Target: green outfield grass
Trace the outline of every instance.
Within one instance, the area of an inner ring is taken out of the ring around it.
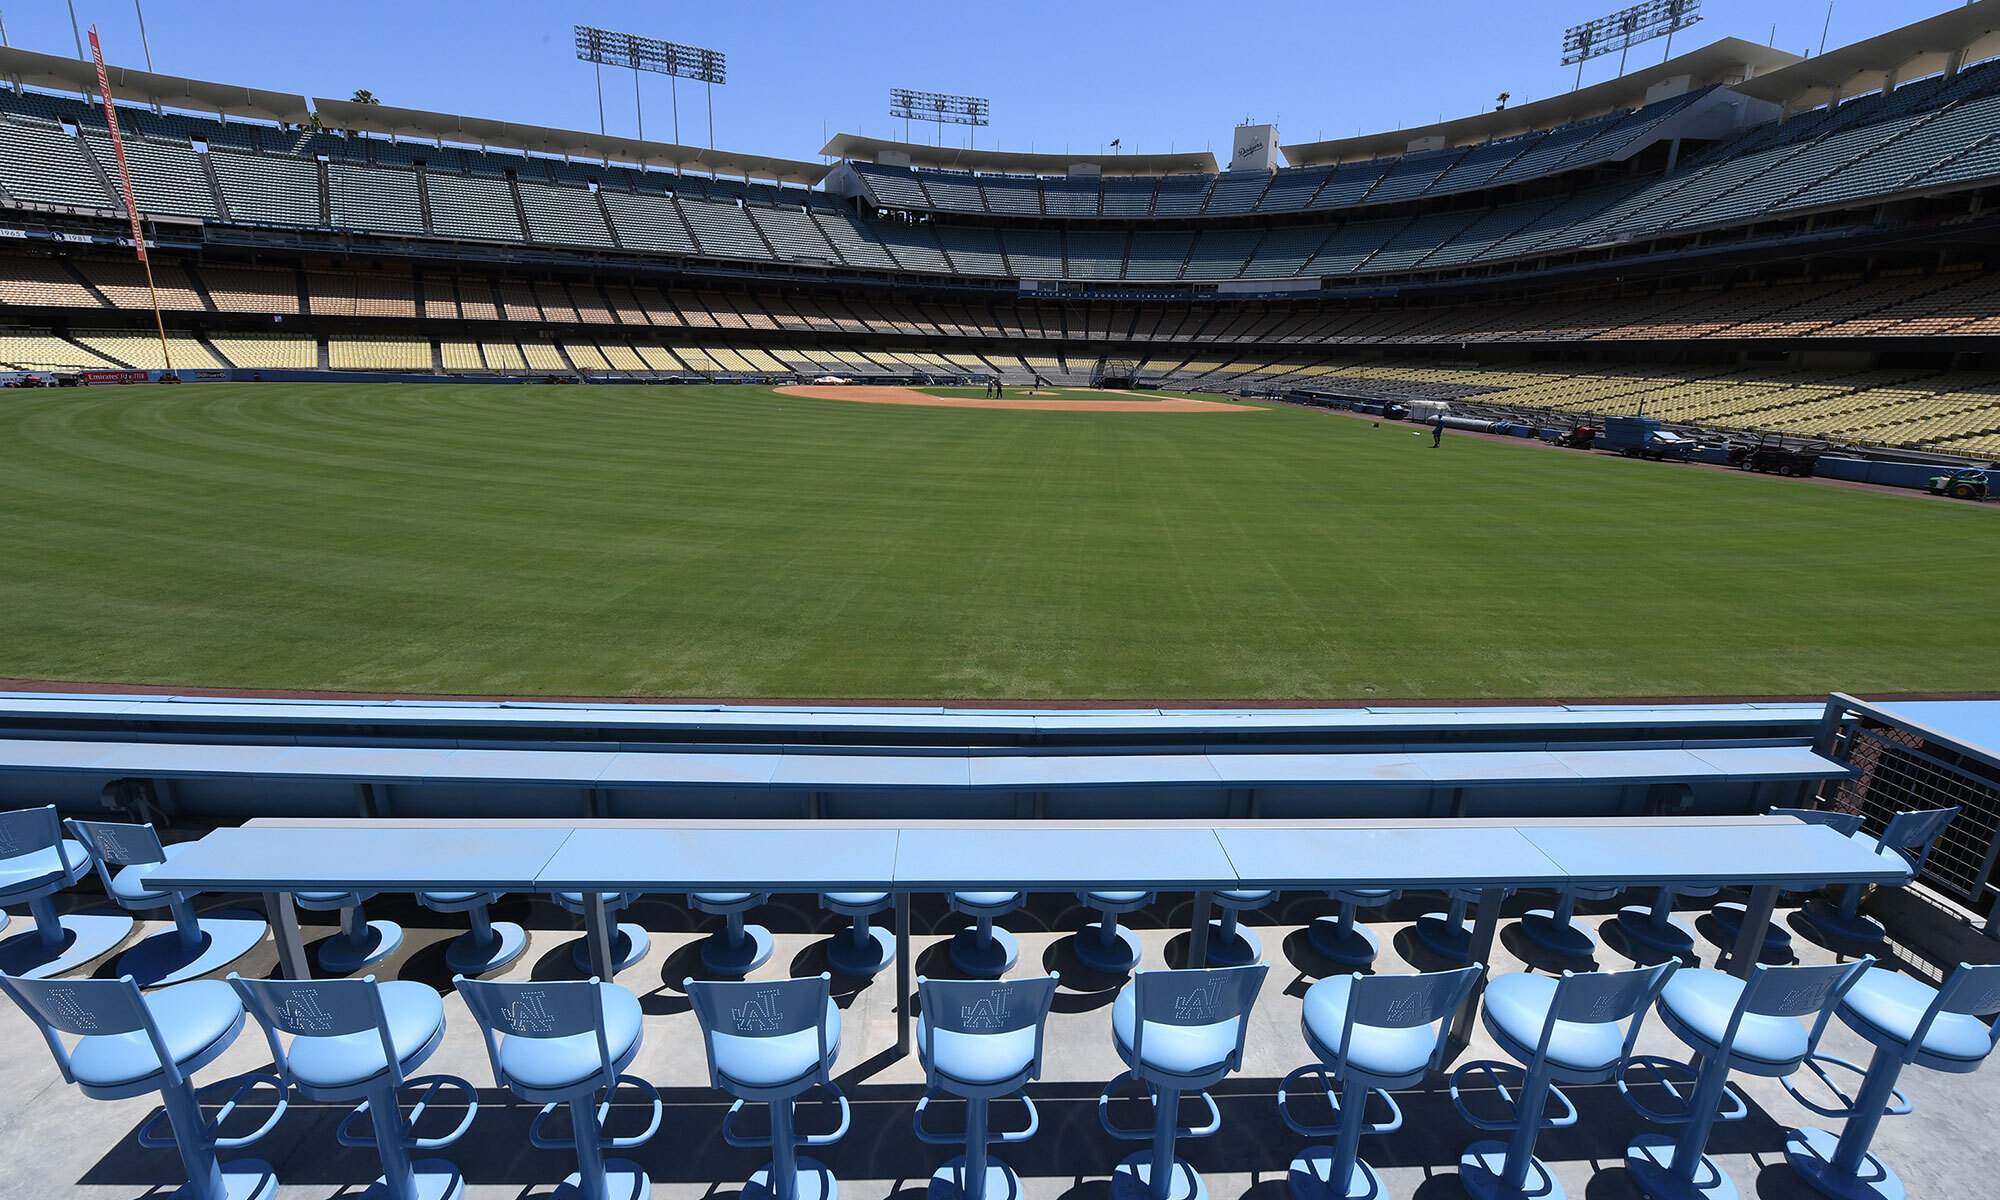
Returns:
[[[1284,407],[1237,413],[1021,412],[871,405],[780,396],[763,388],[241,384],[0,392],[0,675],[49,680],[442,693],[824,698],[1414,698],[1643,696],[1992,689],[2000,679],[2000,510],[1454,436],[1433,451],[1427,431]]]

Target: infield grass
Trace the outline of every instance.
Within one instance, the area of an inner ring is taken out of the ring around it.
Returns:
[[[2000,510],[1452,436],[1433,451],[1427,431],[1281,407],[1238,413],[1022,412],[872,405],[782,396],[757,387],[229,384],[0,392],[0,675],[47,680],[435,693],[909,699],[1618,697],[1992,689],[2000,679]]]

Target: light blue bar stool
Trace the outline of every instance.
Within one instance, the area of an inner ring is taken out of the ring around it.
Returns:
[[[830,995],[830,975],[816,977],[781,981],[684,982],[702,1031],[712,1086],[737,1097],[723,1123],[724,1139],[730,1146],[771,1149],[772,1161],[752,1175],[741,1192],[742,1200],[837,1200],[838,1181],[823,1162],[796,1153],[801,1146],[812,1148],[833,1144],[846,1135],[851,1117],[848,1100],[833,1083],[831,1069],[840,1049],[841,1015]],[[827,1134],[799,1135],[795,1126],[796,1097],[816,1086],[826,1089],[836,1100],[840,1114],[838,1127]],[[766,1101],[771,1112],[769,1136],[747,1136],[737,1133],[734,1125],[747,1101]]]
[[[1333,1146],[1310,1146],[1291,1162],[1288,1188],[1294,1200],[1385,1200],[1387,1192],[1377,1173],[1357,1156],[1362,1133],[1390,1133],[1402,1127],[1403,1115],[1387,1089],[1415,1084],[1439,1067],[1445,1046],[1445,1023],[1455,1014],[1484,970],[1482,964],[1434,974],[1330,977],[1313,984],[1303,996],[1301,1025],[1307,1044],[1319,1061],[1292,1071],[1278,1090],[1278,1109],[1285,1123],[1300,1136],[1335,1138]],[[1307,1075],[1316,1075],[1338,1120],[1333,1126],[1309,1126],[1292,1114],[1289,1093]],[[1365,1124],[1365,1109],[1371,1092],[1381,1096],[1391,1112],[1387,1123]],[[1342,1084],[1336,1100],[1335,1080]]]
[[[1373,962],[1379,952],[1379,942],[1373,933],[1357,923],[1357,909],[1383,906],[1401,895],[1397,889],[1347,889],[1329,889],[1327,895],[1340,903],[1336,916],[1315,918],[1309,926],[1308,937],[1314,949],[1333,962],[1349,966],[1364,966]]]
[[[1119,924],[1118,915],[1143,909],[1152,903],[1155,894],[1141,891],[1092,891],[1077,893],[1079,899],[1100,914],[1100,920],[1074,934],[1072,949],[1079,962],[1090,971],[1106,975],[1126,975],[1136,967],[1142,956],[1142,949],[1137,934]]]
[[[828,910],[851,918],[850,929],[832,938],[826,945],[827,960],[833,971],[845,977],[861,979],[870,978],[894,961],[895,941],[892,930],[872,925],[870,916],[894,907],[894,897],[888,892],[851,892],[847,893],[821,893],[819,903]]]
[[[22,978],[46,978],[72,970],[112,950],[132,929],[135,921],[124,912],[79,912],[58,916],[53,901],[54,894],[80,881],[92,866],[92,855],[84,843],[66,837],[53,805],[0,812],[0,904],[28,903],[36,928],[0,941],[0,972]]]
[[[1748,981],[1717,970],[1681,969],[1666,983],[1655,1006],[1663,1023],[1700,1057],[1701,1065],[1686,1093],[1674,1081],[1691,1070],[1679,1061],[1648,1056],[1629,1056],[1618,1077],[1618,1089],[1635,1111],[1656,1123],[1682,1126],[1678,1138],[1647,1132],[1629,1145],[1625,1161],[1635,1185],[1652,1200],[1736,1200],[1737,1186],[1704,1151],[1714,1123],[1747,1117],[1748,1105],[1727,1083],[1732,1069],[1772,1079],[1787,1076],[1802,1067],[1844,992],[1873,960],[1855,963],[1824,966],[1755,966]],[[1634,1069],[1640,1069],[1672,1099],[1673,1107],[1655,1110],[1639,1098],[1645,1084],[1633,1085]],[[1815,1017],[1811,1030],[1799,1018]]]
[[[1210,920],[1206,962],[1192,965],[1198,967],[1247,966],[1262,958],[1261,942],[1255,934],[1240,925],[1241,912],[1264,908],[1280,894],[1274,890],[1245,889],[1210,892],[1211,901],[1220,911],[1220,916]]]
[[[974,917],[973,928],[960,930],[951,940],[949,953],[954,966],[972,978],[997,979],[1013,968],[1018,960],[1019,944],[1011,933],[995,925],[996,918],[1020,908],[1024,902],[1023,893],[1016,892],[956,892],[949,896],[951,910]]]
[[[769,901],[768,893],[733,892],[689,894],[689,903],[695,910],[725,917],[725,928],[710,935],[702,944],[700,955],[704,968],[715,975],[738,977],[745,976],[768,961],[773,949],[773,940],[768,929],[760,925],[746,924],[744,913]]]
[[[1852,837],[1860,828],[1863,821],[1862,814],[1819,809],[1771,808],[1768,814],[1774,816],[1790,816],[1809,823],[1830,826],[1844,836]],[[1741,901],[1722,901],[1711,908],[1710,915],[1726,938],[1733,940],[1738,936],[1747,913],[1747,905]],[[1763,954],[1788,954],[1792,944],[1791,935],[1781,922],[1773,921],[1766,925],[1763,941]],[[1813,886],[1780,888],[1781,896],[1814,890]]]
[[[1175,1155],[1176,1138],[1213,1136],[1221,1127],[1220,1109],[1205,1090],[1240,1068],[1250,1014],[1268,968],[1262,963],[1244,967],[1137,972],[1114,1001],[1112,1016],[1114,1048],[1129,1068],[1106,1085],[1097,1104],[1100,1124],[1112,1137],[1128,1141],[1151,1141],[1150,1147],[1126,1158],[1115,1168],[1111,1182],[1112,1200],[1206,1200],[1206,1185],[1191,1165]],[[1128,1079],[1146,1085],[1155,1110],[1151,1130],[1120,1127],[1111,1122],[1109,1108],[1114,1092]],[[1194,1090],[1209,1108],[1207,1125],[1183,1130],[1177,1123],[1182,1094]]]
[[[2000,1012],[2000,965],[1961,965],[1935,990],[1910,976],[1879,968],[1868,969],[1847,989],[1836,1010],[1842,1023],[1877,1047],[1864,1074],[1856,1064],[1814,1052],[1806,1064],[1841,1102],[1831,1107],[1811,1101],[1786,1079],[1794,1098],[1821,1115],[1846,1119],[1841,1136],[1808,1127],[1792,1131],[1786,1139],[1786,1160],[1815,1190],[1835,1200],[1903,1200],[1905,1189],[1897,1174],[1869,1150],[1882,1117],[1908,1114],[1914,1107],[1895,1086],[1903,1066],[1912,1064],[1950,1073],[1971,1073],[1991,1055],[2000,1027],[1979,1019]],[[1863,1075],[1859,1091],[1850,1096],[1831,1081],[1828,1065]]]
[[[348,974],[383,961],[400,948],[404,935],[400,924],[385,920],[369,921],[362,905],[377,893],[367,891],[308,891],[292,893],[295,906],[308,911],[338,911],[340,915],[340,932],[322,941],[317,956],[320,967],[333,974]]]
[[[169,907],[177,928],[143,939],[120,955],[115,969],[145,988],[163,986],[201,977],[233,963],[262,941],[268,923],[258,914],[235,909],[198,918],[192,906],[192,893],[167,892],[147,886],[147,876],[182,848],[162,846],[152,825],[71,820],[66,824],[76,839],[91,847],[105,891],[122,908],[135,912]]]
[[[227,979],[264,1032],[281,1079],[308,1101],[362,1101],[337,1128],[334,1139],[342,1146],[377,1149],[384,1173],[362,1194],[363,1200],[458,1200],[466,1191],[463,1176],[451,1162],[436,1157],[413,1161],[410,1152],[440,1149],[458,1141],[470,1127],[477,1110],[476,1094],[469,1081],[445,1075],[411,1078],[441,1045],[446,1025],[439,995],[426,984],[402,981],[377,984],[372,976],[353,980],[246,980],[233,973]],[[442,1087],[458,1092],[467,1110],[456,1128],[438,1137],[418,1138],[411,1131]],[[406,1120],[398,1093],[407,1087],[424,1089]],[[353,1126],[365,1112],[374,1128],[372,1137],[353,1132]]]
[[[1555,1085],[1560,1082],[1595,1083],[1614,1080],[1638,1036],[1647,1009],[1679,962],[1671,959],[1660,964],[1622,972],[1564,973],[1560,979],[1527,973],[1506,974],[1490,981],[1483,995],[1482,1022],[1504,1052],[1521,1065],[1485,1060],[1462,1064],[1451,1076],[1450,1095],[1461,1116],[1479,1130],[1511,1130],[1508,1142],[1480,1141],[1469,1148],[1460,1159],[1460,1181],[1474,1200],[1563,1200],[1565,1189],[1534,1153],[1540,1130],[1575,1125],[1578,1111]],[[1472,1114],[1460,1091],[1467,1075],[1481,1076],[1493,1085],[1508,1113],[1503,1119],[1485,1119]],[[1552,1094],[1565,1110],[1562,1116],[1545,1118],[1547,1101]],[[1510,1095],[1503,1078],[1508,1075],[1521,1080]]]
[[[928,1200],[1020,1200],[1022,1183],[1010,1167],[989,1157],[989,1145],[1019,1143],[1033,1136],[1040,1126],[1037,1111],[1023,1085],[1040,1077],[1046,1020],[1060,977],[1053,975],[998,981],[917,981],[920,1006],[916,1038],[919,1056],[926,1073],[926,1092],[913,1113],[914,1135],[928,1145],[954,1145],[962,1139],[928,1132],[923,1121],[930,1100],[943,1093],[966,1101],[965,1152],[933,1173],[927,1192]],[[991,1133],[989,1108],[992,1099],[1016,1094],[1026,1108],[1027,1124],[1018,1130]]]
[[[1524,914],[1519,921],[1520,932],[1528,941],[1562,958],[1590,959],[1598,947],[1597,937],[1592,931],[1574,923],[1574,907],[1579,900],[1598,901],[1614,898],[1625,890],[1622,885],[1588,885],[1572,884],[1560,889],[1553,909],[1533,909]]]
[[[1421,915],[1413,925],[1412,934],[1419,944],[1448,961],[1466,961],[1471,955],[1472,934],[1465,924],[1467,913],[1481,900],[1481,889],[1458,887],[1447,890],[1448,908],[1442,912],[1432,912]]]
[[[1665,886],[1656,889],[1651,905],[1637,905],[1622,907],[1616,918],[1623,935],[1634,944],[1676,956],[1692,954],[1696,943],[1695,933],[1684,922],[1673,916],[1674,902],[1679,895],[1698,898],[1715,895],[1717,887]]]
[[[242,1004],[226,982],[198,979],[143,994],[131,978],[45,981],[0,976],[0,987],[38,1025],[65,1080],[93,1099],[117,1100],[158,1092],[164,1107],[141,1127],[136,1139],[142,1148],[177,1148],[190,1181],[172,1193],[175,1200],[271,1200],[279,1187],[270,1164],[250,1158],[220,1162],[215,1151],[240,1148],[259,1140],[277,1124],[287,1108],[280,1081],[269,1075],[243,1075],[200,1090],[236,1087],[212,1122],[204,1116],[192,1075],[226,1052],[245,1021]],[[280,1097],[263,1125],[245,1136],[220,1138],[215,1133],[257,1085],[276,1087]],[[172,1134],[162,1138],[156,1128],[164,1117]],[[63,1034],[78,1039],[66,1047]]]
[[[1804,919],[1828,938],[1851,945],[1864,946],[1881,942],[1887,935],[1881,922],[1859,912],[1859,905],[1865,894],[1865,884],[1846,884],[1836,905],[1817,898],[1808,901],[1800,911]],[[1877,850],[1895,851],[1908,863],[1912,872],[1920,874],[1934,844],[1959,811],[1957,807],[1901,812],[1890,819],[1883,833],[1876,841]]]
[[[649,950],[650,940],[647,930],[635,923],[617,921],[617,914],[636,900],[642,892],[602,893],[607,918],[613,925],[611,938],[612,972],[622,971],[641,960]],[[572,950],[572,961],[579,972],[590,976],[595,971],[590,956],[589,940],[588,936],[577,940]],[[553,894],[558,905],[571,914],[581,916],[585,914],[585,892],[562,892]]]
[[[501,892],[430,891],[417,893],[418,904],[436,912],[462,912],[468,915],[471,928],[448,945],[445,956],[447,966],[455,973],[474,977],[500,969],[525,952],[527,937],[522,925],[512,922],[492,922],[488,908],[500,899]]]
[[[636,996],[620,986],[598,980],[515,983],[471,980],[460,975],[453,982],[480,1026],[496,1083],[525,1100],[544,1104],[527,1133],[531,1144],[540,1149],[574,1149],[580,1167],[553,1192],[554,1200],[647,1200],[651,1181],[635,1161],[604,1158],[604,1151],[634,1148],[650,1140],[660,1127],[663,1109],[658,1093],[646,1080],[621,1073],[632,1063],[642,1043],[642,1008]],[[651,1118],[643,1132],[629,1137],[606,1137],[603,1127],[619,1084],[634,1086],[650,1098]],[[569,1138],[550,1137],[541,1132],[546,1121],[564,1104],[568,1108],[573,1133]],[[604,1092],[603,1104],[594,1103],[599,1092]]]

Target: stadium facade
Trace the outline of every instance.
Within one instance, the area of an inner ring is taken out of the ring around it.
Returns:
[[[1643,411],[1673,421],[1984,457],[2000,454],[2000,276],[1992,271],[2000,133],[2000,0],[1981,1],[1809,60],[1729,39],[1563,96],[1398,133],[1283,146],[1288,167],[1222,171],[1212,155],[1013,155],[836,137],[815,164],[267,92],[114,68],[111,89],[153,258],[174,368],[198,372],[668,379],[962,376],[1086,383],[1114,363],[1143,382],[1231,392],[1467,397],[1575,415]],[[0,321],[0,363],[22,370],[115,372],[166,367],[144,279],[132,261],[110,138],[88,63],[0,49]]]

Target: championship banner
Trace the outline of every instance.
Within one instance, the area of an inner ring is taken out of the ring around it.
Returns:
[[[141,262],[146,262],[145,240],[136,207],[132,185],[114,105],[109,94],[108,79],[97,31],[93,25],[88,35],[95,66],[97,82],[119,171],[134,247]]]

